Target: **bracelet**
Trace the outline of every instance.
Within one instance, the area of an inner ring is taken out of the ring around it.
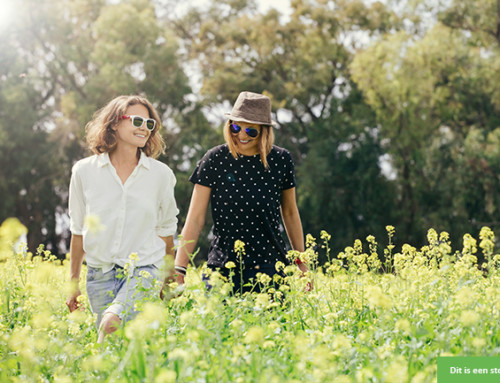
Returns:
[[[175,267],[175,271],[176,271],[180,274],[184,276],[186,275],[187,269],[185,267],[179,266],[176,265]]]
[[[298,258],[297,257],[294,261],[295,264],[298,265],[305,263],[302,261]]]

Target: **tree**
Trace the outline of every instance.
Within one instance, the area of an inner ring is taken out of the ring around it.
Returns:
[[[0,82],[0,193],[0,220],[4,221],[7,217],[18,217],[29,230],[27,238],[30,249],[35,250],[40,243],[48,242],[57,243],[57,238],[55,234],[56,220],[55,212],[58,206],[59,199],[55,192],[57,185],[57,175],[61,172],[59,156],[52,149],[54,145],[44,125],[47,116],[45,111],[34,108],[32,106],[43,101],[43,96],[38,92],[34,81],[26,75],[26,68],[15,51],[6,46],[9,42],[1,38],[0,47],[5,54],[2,59]]]
[[[498,111],[490,84],[493,79],[487,68],[495,67],[496,54],[487,55],[474,47],[480,39],[437,22],[423,32],[420,28],[388,34],[356,56],[351,66],[351,73],[364,95],[366,100],[376,113],[383,138],[387,140],[387,149],[391,156],[402,188],[398,200],[398,210],[402,213],[400,221],[405,223],[406,238],[420,244],[427,228],[434,227],[452,232],[455,238],[471,231],[478,231],[483,224],[495,225],[494,213],[498,208],[498,169],[487,158],[496,157],[491,145],[496,140],[498,121]],[[440,8],[436,14],[443,19],[455,20],[448,12],[453,12],[454,6],[444,11]],[[480,30],[484,27],[475,25]]]

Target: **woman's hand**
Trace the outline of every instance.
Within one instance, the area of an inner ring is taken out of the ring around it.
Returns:
[[[66,304],[68,307],[70,312],[72,312],[76,310],[77,309],[81,309],[81,310],[85,309],[79,304],[78,298],[81,294],[81,293],[80,289],[75,289],[77,290],[66,299]]]
[[[179,296],[183,293],[185,286],[184,275],[180,274],[175,274],[166,277],[163,282],[162,287],[160,291],[160,300],[166,300],[171,299]],[[169,285],[174,282],[178,282],[178,287],[172,290]]]
[[[297,264],[298,267],[301,272],[301,277],[306,277],[306,273],[309,271],[308,268],[305,263],[301,263]],[[312,279],[308,281],[306,285],[305,291],[312,291],[314,288],[314,284],[312,280]]]

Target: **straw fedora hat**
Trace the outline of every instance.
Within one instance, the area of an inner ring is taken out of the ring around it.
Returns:
[[[223,114],[230,120],[262,125],[267,125],[271,126],[276,124],[271,118],[271,101],[268,97],[261,94],[246,91],[242,91],[239,95],[230,113]]]

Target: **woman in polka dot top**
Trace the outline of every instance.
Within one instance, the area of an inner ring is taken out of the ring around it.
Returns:
[[[241,92],[237,99],[231,113],[225,113],[228,120],[224,127],[225,144],[210,149],[199,162],[189,180],[195,184],[186,223],[181,234],[181,243],[176,255],[176,269],[179,283],[183,285],[185,271],[189,261],[189,256],[193,251],[205,222],[207,208],[210,201],[213,221],[213,239],[209,250],[207,266],[227,276],[230,270],[225,267],[230,260],[235,264],[233,281],[235,291],[240,291],[240,272],[242,268],[244,284],[260,272],[272,276],[277,273],[275,266],[277,260],[287,264],[285,242],[280,229],[282,220],[292,249],[304,252],[304,244],[302,226],[296,202],[294,165],[290,153],[286,150],[273,145],[274,137],[270,98],[263,95],[250,92]],[[235,243],[238,239],[244,243],[244,254],[235,252]],[[308,270],[305,264],[297,265],[304,272]]]

